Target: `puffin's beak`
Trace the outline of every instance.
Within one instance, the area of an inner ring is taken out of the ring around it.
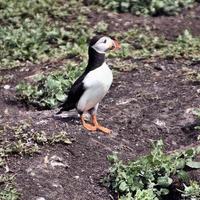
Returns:
[[[120,43],[116,40],[113,40],[112,50],[116,50],[121,48],[121,47]]]

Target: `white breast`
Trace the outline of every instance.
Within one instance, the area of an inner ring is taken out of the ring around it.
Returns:
[[[85,111],[87,111],[94,107],[95,105],[101,101],[108,91],[112,83],[113,79],[112,71],[110,69],[106,63],[103,63],[103,65],[94,70],[93,70],[87,74],[83,81],[84,85],[84,86],[86,89],[79,101],[77,105],[77,109],[84,112]]]

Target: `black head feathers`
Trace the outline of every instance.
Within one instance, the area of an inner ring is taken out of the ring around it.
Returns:
[[[102,35],[97,35],[93,37],[90,41],[89,45],[90,47],[94,45],[101,37],[105,37]]]

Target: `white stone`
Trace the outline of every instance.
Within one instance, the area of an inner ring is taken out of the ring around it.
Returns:
[[[40,197],[36,198],[36,200],[45,200],[45,198],[43,197]]]
[[[9,85],[5,85],[4,88],[5,90],[9,90],[11,86]]]

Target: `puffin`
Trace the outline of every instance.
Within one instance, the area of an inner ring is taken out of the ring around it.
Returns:
[[[67,97],[64,101],[60,106],[60,110],[55,114],[60,114],[64,111],[68,111],[74,109],[76,109],[80,116],[81,124],[82,122],[83,127],[89,131],[94,131],[98,130],[106,134],[110,134],[111,130],[99,124],[97,120],[97,111],[99,104],[104,97],[107,93],[111,85],[113,80],[113,76],[112,71],[107,64],[105,60],[105,55],[107,51],[119,49],[121,47],[118,41],[111,37],[99,35],[95,35],[90,41],[88,51],[88,63],[85,70],[81,76],[77,79],[71,87],[67,95]],[[87,123],[84,118],[84,113],[89,113],[91,116],[91,123]]]

